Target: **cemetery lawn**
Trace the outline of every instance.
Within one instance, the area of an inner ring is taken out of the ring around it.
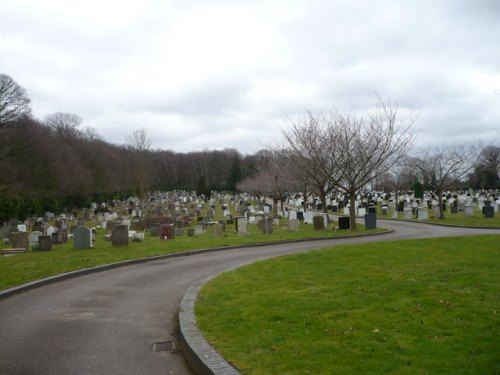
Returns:
[[[245,374],[500,374],[500,360],[498,349],[500,345],[500,235],[491,235],[372,243],[323,249],[259,262],[221,275],[203,287],[196,305],[197,321],[205,336],[225,358]]]
[[[301,224],[297,233],[289,233],[284,223],[279,227],[274,225],[274,233],[270,235],[264,235],[257,230],[256,226],[252,226],[248,235],[239,235],[235,233],[234,225],[227,225],[225,233],[221,236],[217,236],[210,231],[195,237],[189,237],[185,234],[170,240],[163,241],[158,237],[151,237],[147,231],[143,242],[129,242],[129,247],[112,247],[111,242],[104,240],[105,231],[97,228],[96,239],[94,243],[94,248],[86,250],[73,250],[71,239],[67,244],[53,245],[52,250],[47,252],[30,252],[9,256],[0,256],[0,290],[5,289],[35,280],[62,273],[126,260],[146,258],[159,255],[189,251],[193,250],[285,240],[324,237],[357,235],[383,231],[384,229],[366,230],[361,226],[357,232],[345,230],[335,232],[331,229],[323,231],[314,231],[312,225]],[[0,248],[8,248],[8,244],[1,244]]]
[[[440,224],[459,225],[467,226],[488,227],[500,227],[500,214],[497,213],[494,218],[485,218],[480,211],[474,211],[474,215],[469,217],[465,216],[464,212],[459,212],[455,214],[445,213],[445,219],[441,220],[430,216],[428,222],[436,223]]]
[[[437,224],[442,224],[462,226],[481,227],[500,227],[500,214],[496,213],[494,218],[485,218],[483,214],[479,210],[475,210],[472,216],[469,217],[465,216],[464,212],[460,212],[453,214],[449,212],[445,212],[445,219],[441,220],[437,217],[433,217],[429,209],[429,219],[424,221]],[[391,216],[382,216],[379,212],[378,217],[380,219],[391,218]],[[398,213],[398,219],[404,219],[404,213]],[[417,219],[413,219],[413,221],[418,221]]]

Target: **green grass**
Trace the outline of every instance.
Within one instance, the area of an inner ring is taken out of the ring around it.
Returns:
[[[198,322],[204,334],[221,354],[245,374],[500,374],[500,305],[500,235],[375,243],[337,247],[259,262],[222,275],[205,286],[200,293],[196,308]]]
[[[112,247],[110,242],[104,240],[104,230],[98,229],[93,249],[83,250],[73,250],[71,240],[66,244],[53,246],[53,250],[48,252],[31,252],[9,256],[0,256],[0,290],[45,277],[79,269],[91,267],[120,261],[144,258],[159,255],[216,247],[241,245],[290,239],[312,238],[345,235],[351,235],[376,232],[382,230],[359,230],[355,233],[347,230],[334,232],[332,229],[319,232],[314,231],[312,225],[300,225],[298,233],[289,233],[284,224],[279,227],[275,226],[273,235],[262,235],[254,225],[248,226],[253,230],[247,235],[239,235],[235,233],[234,225],[226,225],[226,232],[221,236],[216,236],[210,228],[205,234],[195,237],[189,237],[185,234],[172,240],[163,241],[158,237],[153,238],[147,232],[145,241],[139,243],[130,242],[128,247]],[[9,244],[3,244],[2,248],[8,248]]]
[[[430,222],[440,224],[456,225],[478,227],[493,227],[497,228],[500,227],[500,214],[496,213],[495,218],[485,218],[483,214],[478,210],[474,210],[473,216],[469,217],[465,216],[464,212],[460,212],[453,214],[448,211],[444,213],[445,215],[445,219],[441,220],[437,217],[433,217],[431,209],[428,211],[429,219],[424,222]],[[389,211],[388,216],[382,216],[380,210],[376,212],[378,212],[378,219],[388,219],[392,218],[392,211]],[[399,212],[398,215],[398,219],[404,219],[404,213]],[[419,221],[414,218],[413,221]]]

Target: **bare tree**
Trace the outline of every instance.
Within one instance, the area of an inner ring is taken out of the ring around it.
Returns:
[[[443,145],[429,148],[423,152],[420,156],[413,159],[413,166],[418,169],[424,180],[434,190],[438,197],[440,213],[439,219],[445,219],[442,201],[443,192],[455,188],[472,171],[478,160],[478,147],[473,145],[459,144],[453,145]]]
[[[82,119],[78,116],[74,114],[62,112],[55,112],[57,113],[50,114],[45,117],[44,123],[48,126],[61,138],[75,138],[80,136],[81,134],[78,128],[82,124]]]
[[[152,141],[148,134],[148,132],[145,128],[141,128],[133,131],[131,135],[126,136],[126,140],[129,147],[134,150],[140,152],[144,152],[148,151],[151,147]]]
[[[323,212],[327,213],[326,196],[335,186],[332,182],[337,174],[327,153],[328,147],[325,143],[326,137],[325,119],[320,115],[316,115],[307,110],[306,116],[297,120],[289,119],[290,126],[286,129],[281,129],[283,134],[290,159],[293,165],[291,170],[295,177],[301,184],[304,196],[304,209],[305,209],[309,189],[319,196],[322,203]]]
[[[30,118],[31,114],[30,100],[24,88],[20,86],[9,76],[5,74],[0,74],[0,129],[26,118]]]
[[[83,138],[90,142],[100,141],[104,141],[102,137],[95,128],[88,126],[81,131]]]
[[[416,177],[412,167],[410,159],[406,157],[403,157],[397,161],[384,175],[386,178],[387,187],[395,193],[395,201],[394,203],[397,211],[399,200],[399,192],[402,190],[407,190],[411,188],[412,183],[415,183]]]
[[[356,194],[365,186],[378,176],[386,172],[409,151],[414,139],[414,133],[410,130],[414,120],[403,123],[397,121],[398,105],[391,103],[386,104],[379,100],[376,110],[370,113],[365,117],[356,115],[351,113],[346,115],[337,112],[332,114],[327,129],[327,141],[328,151],[333,168],[337,173],[332,176],[331,182],[341,191],[350,197],[350,218],[352,231],[357,229],[355,220],[356,214],[355,208]]]
[[[17,140],[19,139],[18,134],[26,124],[31,121],[31,113],[30,100],[25,90],[20,86],[9,76],[5,74],[0,74],[0,160],[10,157],[19,152],[22,146]]]
[[[132,152],[132,161],[134,166],[133,175],[134,177],[136,194],[140,197],[145,195],[150,186],[151,174],[151,170],[147,164],[147,158],[152,142],[145,127],[140,129],[134,130],[131,135],[125,137],[129,148]]]

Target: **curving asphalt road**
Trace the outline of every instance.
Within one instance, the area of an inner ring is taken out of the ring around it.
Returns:
[[[153,343],[173,340],[173,333],[176,329],[178,308],[181,300],[188,287],[203,278],[243,264],[279,255],[294,253],[327,246],[387,240],[480,234],[500,234],[500,230],[453,228],[416,223],[379,220],[379,226],[391,229],[395,232],[378,236],[327,240],[262,246],[212,252],[191,256],[166,259],[122,267],[94,274],[74,278],[28,291],[0,301],[0,374],[51,374],[191,374],[182,356],[167,351],[159,352],[152,350]]]

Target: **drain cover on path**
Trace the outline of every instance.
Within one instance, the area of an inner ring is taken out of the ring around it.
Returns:
[[[176,351],[176,346],[175,341],[166,341],[164,342],[157,342],[153,343],[152,349],[156,352],[167,351],[172,351],[172,352]]]

